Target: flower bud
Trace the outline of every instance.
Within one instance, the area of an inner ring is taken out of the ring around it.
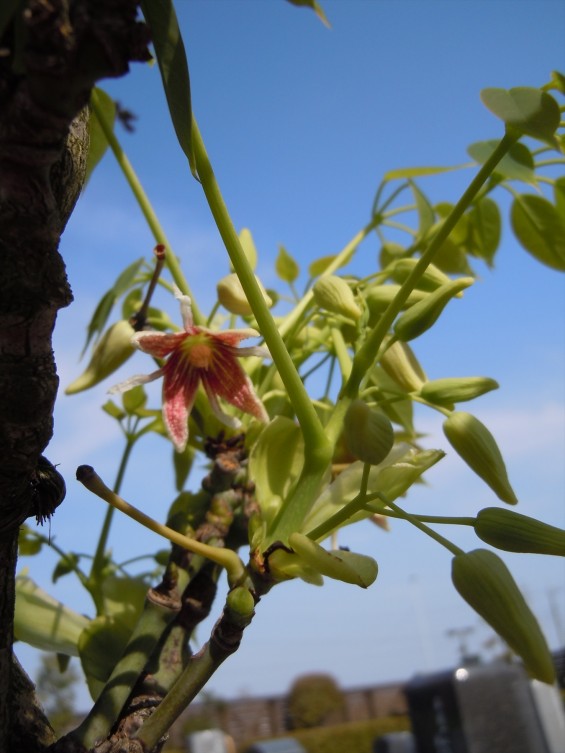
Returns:
[[[499,549],[513,552],[546,554],[550,555],[565,556],[565,530],[550,525],[533,518],[505,509],[493,507],[482,509],[478,514],[474,526],[477,536],[486,543]]]
[[[517,499],[508,478],[505,464],[495,439],[487,428],[476,418],[467,412],[452,412],[443,425],[444,432],[450,443],[459,455],[469,466],[496,494],[503,501],[509,504],[517,504]]]
[[[243,316],[247,316],[253,313],[239,279],[235,273],[231,273],[220,280],[217,284],[217,293],[219,301],[230,313]],[[268,307],[272,307],[272,301],[257,277],[256,279],[264,299]]]
[[[294,532],[289,536],[289,544],[302,561],[314,571],[331,578],[366,588],[374,582],[378,573],[378,566],[375,560],[368,556],[341,550],[328,551],[302,533]]]
[[[376,465],[383,461],[392,449],[394,442],[394,435],[391,423],[385,415],[376,410],[372,409],[359,399],[352,402],[347,411],[344,421],[344,433],[346,445],[354,457],[365,463]]]
[[[420,396],[429,402],[438,405],[451,406],[456,403],[471,400],[492,390],[497,389],[499,385],[495,380],[484,377],[463,377],[459,378],[447,378],[434,380],[426,382],[420,389]]]
[[[377,284],[367,289],[365,293],[365,298],[369,311],[372,316],[376,316],[382,313],[396,296],[401,286],[396,284]],[[425,291],[417,290],[413,290],[404,304],[402,308],[408,308],[425,299],[429,295]]]
[[[338,314],[355,321],[359,320],[362,314],[361,310],[357,304],[352,291],[348,284],[342,278],[335,276],[326,276],[317,280],[313,287],[313,295],[316,302],[319,306],[333,313]]]
[[[251,593],[247,588],[239,586],[228,592],[226,599],[226,607],[230,610],[230,615],[233,621],[241,622],[246,625],[253,616],[254,612],[255,602]]]
[[[420,391],[426,380],[426,376],[409,345],[399,341],[395,341],[384,353],[380,358],[379,362],[385,372],[400,386],[408,392],[416,391]]]
[[[429,264],[419,281],[416,283],[417,289],[432,292],[442,285],[450,282],[451,278],[433,264]],[[419,260],[414,258],[402,258],[392,264],[390,275],[395,282],[402,284],[413,270]],[[459,292],[458,296],[462,295]]]
[[[104,334],[95,346],[91,359],[85,371],[65,389],[65,394],[74,394],[93,387],[118,369],[122,364],[126,362],[133,353],[135,348],[131,341],[134,334],[134,330],[127,320],[120,320],[111,326]]]
[[[447,304],[455,295],[471,285],[475,280],[471,277],[462,277],[445,284],[440,287],[432,293],[427,294],[425,298],[412,306],[401,315],[396,321],[393,328],[396,336],[399,340],[406,341],[416,338],[432,326],[438,318]]]
[[[526,669],[532,677],[543,682],[552,684],[555,679],[555,671],[551,655],[544,636],[536,619],[527,604],[504,562],[495,553],[482,549],[456,555],[452,561],[452,580],[456,589],[466,602],[505,640],[508,645],[523,661]]]

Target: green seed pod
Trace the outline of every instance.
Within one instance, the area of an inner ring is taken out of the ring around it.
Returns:
[[[471,400],[499,387],[498,383],[494,380],[486,377],[455,377],[434,380],[426,382],[420,389],[420,396],[429,402],[437,405],[450,406],[456,403]]]
[[[482,549],[456,555],[452,561],[452,580],[456,589],[463,598],[506,642],[509,646],[523,661],[526,669],[532,677],[543,682],[552,684],[555,679],[555,671],[552,659],[547,643],[538,623],[504,562],[495,553]]]
[[[333,313],[358,321],[362,314],[362,312],[356,302],[352,291],[348,284],[342,278],[332,275],[323,277],[316,281],[312,289],[313,295],[316,302],[319,306]]]
[[[391,423],[385,415],[376,410],[370,408],[361,400],[354,400],[348,408],[344,421],[344,435],[346,446],[354,457],[365,463],[376,465],[383,461],[392,449],[394,442],[394,435]]]
[[[395,335],[399,340],[408,341],[417,337],[430,328],[438,318],[449,301],[458,293],[473,284],[475,278],[469,277],[462,277],[445,284],[440,287],[432,293],[427,294],[425,298],[412,306],[397,319],[393,327]]]
[[[365,293],[365,298],[369,311],[372,316],[380,315],[388,306],[398,293],[401,286],[396,284],[379,284],[368,288]],[[413,290],[402,308],[408,308],[428,297],[428,292],[419,290]]]
[[[505,509],[490,507],[482,510],[478,513],[474,527],[477,536],[486,543],[499,549],[512,552],[531,553],[565,556],[565,530],[550,525],[533,518]]]
[[[120,320],[111,326],[104,334],[95,346],[91,359],[85,371],[65,389],[65,394],[74,394],[93,387],[118,369],[122,364],[126,362],[133,353],[135,348],[131,341],[135,329],[125,320]]]
[[[380,364],[385,372],[400,386],[408,392],[417,391],[421,391],[426,380],[426,376],[409,345],[399,341],[395,341],[384,353],[379,360]]]
[[[451,281],[451,278],[438,268],[431,263],[426,269],[423,275],[417,283],[417,289],[432,292],[441,286]],[[397,261],[392,265],[390,277],[396,282],[402,284],[413,270],[419,260],[412,258],[404,258]],[[458,296],[462,296],[459,292]]]
[[[217,295],[219,301],[230,313],[243,316],[248,316],[253,313],[250,305],[244,292],[239,279],[235,272],[221,279],[217,284]],[[264,299],[269,308],[274,304],[257,277],[256,279]]]
[[[509,482],[505,464],[495,439],[487,428],[476,418],[467,412],[452,412],[443,425],[444,433],[452,446],[460,456],[479,477],[483,479],[501,500],[509,504],[517,504],[518,500]]]

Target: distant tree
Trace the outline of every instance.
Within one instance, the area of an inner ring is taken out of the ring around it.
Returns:
[[[333,677],[325,674],[309,674],[298,678],[291,687],[287,701],[287,724],[290,729],[310,728],[322,725],[330,714],[343,709],[344,705],[344,696]]]
[[[36,678],[36,688],[37,694],[49,718],[50,723],[57,734],[62,734],[70,729],[76,717],[75,700],[75,688],[79,678],[79,674],[72,663],[63,668],[56,655],[52,654],[44,654],[41,659],[41,665]]]

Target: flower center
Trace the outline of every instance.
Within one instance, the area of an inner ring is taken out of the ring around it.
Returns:
[[[208,342],[208,338],[196,335],[198,336],[189,337],[184,341],[183,346],[184,353],[186,357],[195,368],[208,369],[213,359],[213,349]]]

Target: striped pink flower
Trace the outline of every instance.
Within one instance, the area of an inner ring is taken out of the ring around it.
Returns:
[[[181,452],[185,449],[188,439],[188,419],[194,403],[198,387],[201,383],[206,393],[212,410],[221,422],[233,428],[237,428],[241,425],[238,419],[223,412],[218,402],[218,397],[265,423],[269,420],[264,407],[255,392],[252,383],[237,359],[248,356],[269,357],[269,352],[260,347],[238,347],[241,340],[259,335],[254,329],[214,331],[193,324],[190,298],[175,288],[175,296],[180,302],[184,331],[173,333],[142,331],[132,336],[132,343],[142,351],[160,359],[167,359],[162,368],[148,375],[136,375],[113,387],[109,392],[120,393],[163,376],[163,418],[168,433],[177,451]]]

